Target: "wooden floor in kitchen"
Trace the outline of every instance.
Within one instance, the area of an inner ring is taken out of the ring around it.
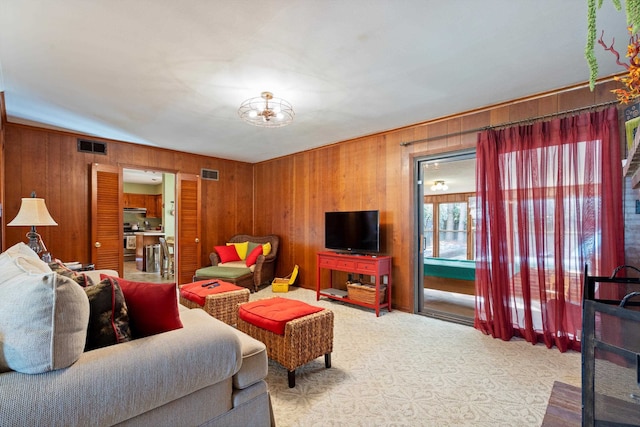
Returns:
[[[124,278],[128,280],[143,282],[154,283],[175,283],[175,276],[172,275],[167,277],[163,277],[159,272],[155,273],[149,273],[141,271],[136,268],[136,261],[124,261]]]

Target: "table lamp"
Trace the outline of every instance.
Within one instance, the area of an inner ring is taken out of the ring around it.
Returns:
[[[36,231],[36,226],[47,226],[58,225],[48,212],[44,199],[40,198],[36,198],[36,193],[33,191],[30,198],[22,198],[21,206],[17,215],[11,222],[6,225],[11,226],[30,226],[31,230],[26,235],[29,241],[27,245],[39,255],[42,253],[47,253],[47,249],[41,237]]]

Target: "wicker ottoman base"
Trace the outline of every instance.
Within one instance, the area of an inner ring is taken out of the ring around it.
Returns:
[[[264,343],[267,348],[268,357],[277,362],[288,370],[288,384],[290,388],[295,387],[295,370],[318,357],[325,355],[325,368],[331,368],[331,353],[333,349],[333,333],[334,315],[332,311],[325,309],[321,311],[286,322],[284,335],[279,335],[245,321],[238,316],[237,323],[237,328],[241,331]]]
[[[212,316],[230,325],[236,325],[237,321],[238,304],[248,302],[250,295],[249,289],[239,289],[241,290],[231,291],[208,295],[205,298],[204,307],[184,297],[180,296],[180,303],[188,308],[200,308],[204,310]]]

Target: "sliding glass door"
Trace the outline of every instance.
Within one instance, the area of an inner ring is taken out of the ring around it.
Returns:
[[[475,154],[472,150],[435,157],[427,157],[416,160],[417,176],[415,190],[417,203],[416,222],[418,233],[416,244],[416,298],[416,313],[467,323],[472,322],[473,312],[474,276],[474,230],[473,223],[475,204]]]

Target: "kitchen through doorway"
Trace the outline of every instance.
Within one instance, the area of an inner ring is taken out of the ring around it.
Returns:
[[[417,204],[416,221],[418,233],[416,264],[418,268],[416,275],[416,313],[473,326],[475,305],[475,229],[474,225],[475,209],[475,151],[469,151],[427,157],[416,160],[416,192]]]
[[[176,175],[170,172],[123,168],[123,202],[124,206],[123,221],[124,268],[123,277],[129,280],[157,283],[176,283],[174,267],[169,260],[170,256],[175,257],[176,221]]]

